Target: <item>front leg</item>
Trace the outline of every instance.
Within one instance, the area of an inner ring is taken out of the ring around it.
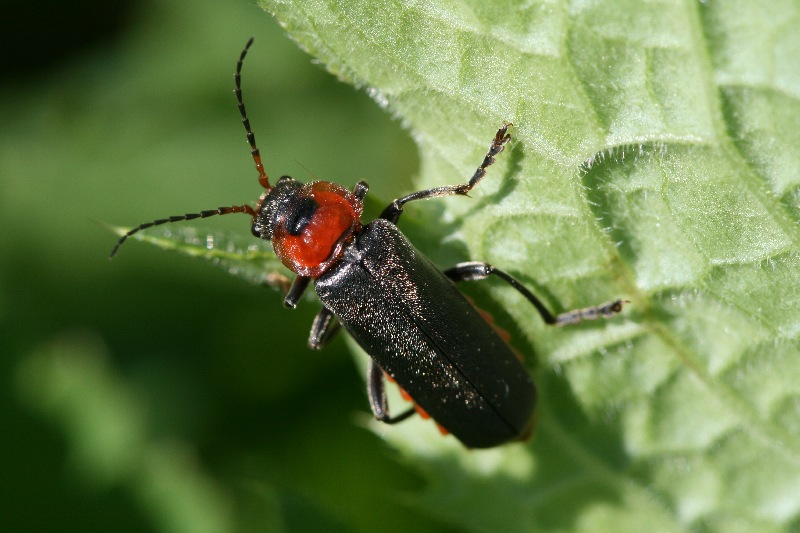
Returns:
[[[402,214],[404,205],[409,202],[424,199],[452,195],[467,195],[481,180],[485,176],[487,168],[495,162],[494,156],[502,152],[506,143],[511,139],[507,131],[512,124],[504,121],[502,126],[498,130],[482,162],[468,182],[457,185],[444,186],[415,192],[395,200],[385,208],[380,217],[396,224]]]
[[[292,283],[292,284],[284,299],[284,306],[292,309],[296,308],[298,302],[307,288],[311,280],[311,278],[307,276],[297,276]]]

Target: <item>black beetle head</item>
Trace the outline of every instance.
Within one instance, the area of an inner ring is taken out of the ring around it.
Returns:
[[[257,209],[257,215],[254,220],[251,230],[254,236],[267,240],[272,240],[276,226],[284,225],[287,214],[292,218],[296,218],[295,212],[301,212],[309,210],[303,206],[307,203],[303,198],[308,196],[303,194],[303,184],[288,176],[282,176],[270,190],[262,196]],[[296,227],[298,223],[290,224],[290,226]]]

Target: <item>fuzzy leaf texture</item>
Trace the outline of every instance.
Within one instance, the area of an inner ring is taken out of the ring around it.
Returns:
[[[517,328],[515,343],[528,356],[540,389],[538,428],[533,441],[486,452],[467,452],[451,440],[439,439],[429,423],[418,433],[403,426],[382,430],[430,480],[427,489],[407,501],[464,531],[785,531],[800,527],[800,193],[800,4],[795,0],[779,0],[768,7],[745,1],[467,1],[463,2],[335,1],[289,2],[262,0],[294,39],[338,77],[364,89],[405,123],[421,149],[419,188],[463,182],[470,176],[502,120],[512,121],[514,140],[469,199],[433,200],[445,209],[433,234],[454,227],[446,242],[464,242],[455,259],[487,260],[519,277],[557,311],[624,297],[631,301],[624,314],[613,320],[557,330],[548,329],[525,301],[502,284],[489,284]],[[412,206],[406,212],[430,213],[431,206]]]
[[[428,466],[432,486],[416,503],[468,530],[691,531],[785,530],[800,525],[800,348],[800,260],[800,100],[800,5],[793,1],[775,2],[768,11],[751,2],[310,2],[302,4],[266,1],[263,5],[277,16],[292,37],[342,79],[363,87],[405,121],[421,147],[421,186],[434,186],[468,176],[495,128],[504,119],[516,123],[512,153],[503,155],[470,201],[447,201],[472,259],[484,259],[516,273],[563,309],[623,296],[633,301],[624,317],[602,324],[548,332],[520,299],[498,288],[524,335],[537,350],[541,393],[538,435],[522,454],[512,447],[487,460],[474,453],[465,460],[474,469],[460,480],[434,460]],[[490,478],[473,473],[490,462]]]

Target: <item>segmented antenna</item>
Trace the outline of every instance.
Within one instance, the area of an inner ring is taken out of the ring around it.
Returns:
[[[247,134],[247,139],[251,147],[251,153],[257,169],[259,173],[259,183],[267,190],[272,189],[262,163],[260,153],[256,145],[255,135],[252,131],[242,98],[241,83],[241,71],[244,60],[248,51],[254,40],[252,36],[248,41],[240,56],[234,76],[236,88],[235,92],[238,103],[238,107],[242,117],[242,122]]]
[[[255,218],[256,214],[255,210],[249,205],[241,205],[239,206],[220,207],[216,209],[202,211],[198,213],[193,213],[173,216],[144,223],[130,230],[120,238],[110,253],[109,259],[113,258],[122,244],[132,235],[142,230],[155,226],[170,223],[201,218],[205,218],[217,215],[225,215],[233,213],[245,213],[250,215]]]
[[[113,258],[122,244],[132,235],[142,230],[155,226],[170,223],[233,213],[244,213],[256,218],[257,214],[254,208],[248,205],[221,207],[215,209],[164,218],[141,224],[125,233],[118,241],[110,253],[109,259]],[[268,178],[265,172],[252,130],[246,113],[241,93],[241,72],[243,61],[255,38],[251,37],[240,55],[234,76],[236,88],[235,92],[244,127],[247,133],[247,139],[251,147],[251,153],[259,174],[259,183],[267,190],[271,189]]]

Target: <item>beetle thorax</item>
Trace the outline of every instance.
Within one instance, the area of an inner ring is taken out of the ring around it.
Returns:
[[[346,245],[360,228],[360,217],[363,207],[361,200],[351,192],[340,185],[329,182],[300,183],[285,175],[275,185],[261,200],[252,230],[257,237],[272,241],[276,254],[289,269],[302,276],[318,277],[340,258]]]

